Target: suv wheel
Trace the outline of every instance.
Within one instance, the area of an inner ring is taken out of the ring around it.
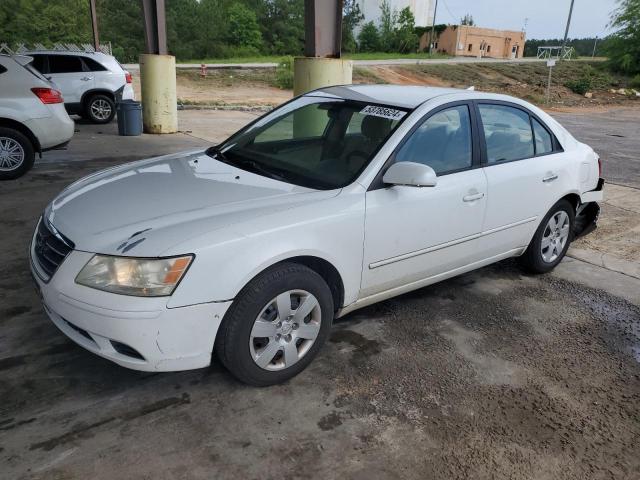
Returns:
[[[18,131],[10,128],[0,127],[0,180],[14,179],[23,175],[32,168],[35,160],[35,155],[34,148],[31,142],[25,135]]]
[[[572,234],[574,225],[575,215],[574,208],[568,201],[563,199],[556,203],[546,215],[537,230],[526,251],[519,259],[521,264],[532,273],[547,273],[557,266],[565,255],[573,238]]]
[[[216,338],[215,350],[219,359],[236,378],[245,383],[256,386],[268,386],[286,381],[304,370],[316,355],[329,336],[334,314],[333,298],[328,286],[320,275],[305,266],[293,263],[283,263],[265,271],[249,283],[239,294],[225,316]]]
[[[85,105],[84,116],[94,123],[103,124],[111,122],[115,115],[115,102],[109,96],[102,94],[97,94],[92,96],[91,96]]]

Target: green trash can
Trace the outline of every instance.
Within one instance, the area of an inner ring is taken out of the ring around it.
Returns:
[[[117,116],[118,130],[119,136],[137,136],[141,135],[143,130],[142,113],[142,108],[141,103],[131,100],[124,100],[119,102],[116,108]]]

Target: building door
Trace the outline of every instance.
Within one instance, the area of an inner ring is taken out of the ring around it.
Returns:
[[[513,59],[517,58],[519,46],[517,45],[513,45],[511,51],[511,58]]]

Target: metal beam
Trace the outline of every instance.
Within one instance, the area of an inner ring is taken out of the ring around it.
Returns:
[[[306,57],[310,57],[341,58],[342,15],[343,0],[305,0],[305,46],[304,53]]]
[[[141,0],[144,19],[146,53],[151,54],[166,55],[168,52],[167,48],[166,29],[165,0]]]
[[[96,52],[100,52],[99,34],[95,0],[89,0],[90,6],[90,12],[92,25],[94,49]]]
[[[563,52],[564,52],[567,42],[568,36],[571,20],[574,4],[574,0],[571,0],[569,12],[566,25],[562,47]]]

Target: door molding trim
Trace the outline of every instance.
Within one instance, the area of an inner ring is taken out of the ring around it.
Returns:
[[[426,248],[373,262],[368,265],[369,269],[373,269],[429,253],[460,244],[515,227],[535,221],[539,217],[533,216],[520,221],[508,224],[475,234],[439,244]]]
[[[363,307],[415,290],[482,267],[510,257],[522,255],[527,247],[522,246],[497,255],[450,270],[446,272],[396,287],[361,298],[354,302],[341,308],[337,313],[336,318],[339,318],[351,312]]]

